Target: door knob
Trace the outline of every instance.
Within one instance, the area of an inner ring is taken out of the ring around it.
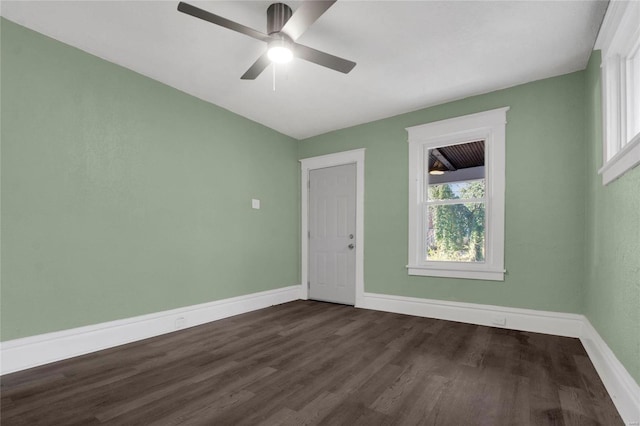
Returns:
[[[349,244],[348,247],[350,249],[354,249],[355,245],[353,244]]]

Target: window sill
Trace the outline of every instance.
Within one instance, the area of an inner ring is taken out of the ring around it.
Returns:
[[[604,186],[615,180],[629,170],[640,164],[640,134],[637,134],[625,147],[608,161],[598,172],[602,176]]]
[[[413,265],[408,265],[407,267],[409,275],[454,278],[472,279],[498,281],[504,281],[504,276],[505,270],[493,270],[481,269],[473,270],[467,269],[463,270],[459,269],[453,269],[437,268]]]

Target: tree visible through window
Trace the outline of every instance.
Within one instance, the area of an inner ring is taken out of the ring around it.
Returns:
[[[437,184],[428,186],[426,250],[426,260],[437,261],[449,261],[482,262],[485,258],[485,204],[484,200],[485,186],[484,179],[471,181],[446,184]],[[446,204],[440,204],[443,200]]]

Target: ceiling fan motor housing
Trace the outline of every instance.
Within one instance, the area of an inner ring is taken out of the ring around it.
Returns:
[[[273,3],[268,7],[267,12],[267,32],[270,36],[275,33],[279,33],[288,20],[292,17],[292,9],[287,5],[283,3]]]

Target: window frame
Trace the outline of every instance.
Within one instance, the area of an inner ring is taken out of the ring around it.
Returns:
[[[607,185],[640,163],[640,28],[637,24],[640,20],[640,2],[615,1],[610,3],[594,48],[602,50],[601,76],[602,86],[603,141],[603,153],[602,166],[597,172],[602,175],[603,185]]]
[[[496,109],[407,128],[409,149],[409,221],[408,250],[409,256],[407,268],[409,275],[475,279],[499,281],[504,281],[504,216],[505,182],[506,114],[510,107]],[[422,254],[426,231],[424,221],[423,208],[425,193],[425,154],[428,149],[469,142],[478,140],[485,140],[485,217],[486,223],[485,246],[485,262],[463,262],[427,261]]]

